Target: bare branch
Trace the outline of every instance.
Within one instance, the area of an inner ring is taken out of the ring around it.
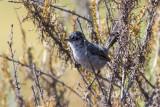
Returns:
[[[35,106],[36,107],[38,106],[37,98],[36,97],[36,93],[35,93],[33,85],[32,85],[31,89],[32,88],[34,98]]]
[[[155,88],[155,86],[151,84],[151,82],[145,77],[143,73],[139,71],[138,73],[142,76],[149,85],[153,88]]]
[[[10,48],[11,56],[12,59],[11,60],[13,64],[14,72],[14,76],[15,80],[14,84],[16,89],[15,88],[16,94],[16,96],[18,100],[19,106],[20,107],[22,107],[24,103],[23,97],[20,95],[20,91],[21,87],[20,89],[18,79],[17,73],[18,63],[16,67],[14,59],[15,50],[13,53],[12,45],[13,33],[13,23],[11,26],[11,30],[10,41],[8,41],[8,44]]]
[[[157,92],[153,91],[151,96],[148,100],[145,106],[146,107],[148,107],[151,102],[153,98],[156,93]]]
[[[136,76],[136,80],[141,92],[142,92],[146,99],[148,100],[149,96],[148,97],[149,92],[148,94],[142,87],[142,84],[138,77],[139,76]]]
[[[126,72],[124,68],[123,69],[122,79],[121,92],[121,100],[123,97],[125,88],[124,87],[126,76]]]
[[[42,101],[44,101],[43,94],[43,90],[39,82],[39,74],[37,74],[36,68],[34,63],[33,62],[33,67],[34,75],[35,85],[38,87]],[[39,73],[40,73],[40,72],[39,71]]]
[[[79,82],[77,82],[77,83],[79,87],[81,92],[85,95],[84,98],[86,101],[87,102],[91,103],[92,107],[94,105],[90,98],[88,97],[88,93],[85,92],[81,86]],[[88,98],[89,101],[87,101]]]
[[[152,31],[152,26],[154,25],[154,21],[156,14],[156,10],[159,4],[159,0],[151,0],[150,3],[151,1],[150,5],[151,3],[151,11],[149,11],[149,19],[146,32],[145,37],[145,42],[144,46],[146,46],[148,44],[148,40],[150,40]]]
[[[107,83],[111,83],[111,81],[106,78],[105,78],[100,75],[97,76],[102,79],[104,79],[102,80],[109,82]],[[113,85],[119,88],[122,88],[120,86],[115,83],[112,83]]]
[[[12,46],[13,32],[13,23],[11,26],[11,30],[10,41],[8,41],[9,46],[10,48],[12,61],[14,70],[15,86],[16,86],[16,94],[19,95],[20,88],[19,85],[17,78],[17,67],[15,65],[14,58],[15,50],[13,53]]]
[[[50,6],[63,11],[69,13],[73,15],[75,15],[87,21],[92,24],[92,21],[84,16],[82,16],[73,11],[72,11],[65,9],[61,8],[61,7],[53,5],[50,5]],[[31,3],[26,3],[29,5],[37,4],[40,5],[44,5],[43,2],[31,0],[35,2]],[[18,3],[22,3],[23,5],[23,2],[15,1],[9,1],[7,2]]]
[[[37,69],[35,69],[36,71],[40,73],[40,75],[44,75],[49,77],[54,80],[58,82],[62,85],[70,90],[74,93],[79,97],[82,99],[82,96],[79,94],[73,89],[69,86],[63,82],[61,81],[57,78],[50,74],[49,74]],[[22,63],[19,61],[14,60],[14,62],[20,64],[22,66],[27,67],[31,69],[32,69],[34,68],[26,64]],[[5,58],[10,61],[12,61],[12,59],[6,56],[3,58]],[[3,57],[1,54],[0,57]]]

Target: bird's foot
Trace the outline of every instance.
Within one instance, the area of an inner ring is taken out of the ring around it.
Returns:
[[[91,90],[92,83],[88,85],[87,84],[87,89],[90,90]]]

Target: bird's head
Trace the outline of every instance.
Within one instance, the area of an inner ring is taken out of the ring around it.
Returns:
[[[74,32],[70,35],[68,39],[64,39],[64,41],[68,41],[70,45],[76,46],[83,45],[84,41],[84,37],[83,33],[80,32],[80,31],[76,31]]]

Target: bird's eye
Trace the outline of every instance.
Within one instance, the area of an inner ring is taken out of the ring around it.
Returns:
[[[75,40],[78,40],[80,38],[75,38]]]

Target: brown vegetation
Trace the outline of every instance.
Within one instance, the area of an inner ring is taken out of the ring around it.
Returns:
[[[71,106],[70,102],[71,99],[66,98],[65,96],[67,92],[73,93],[83,101],[88,106],[110,106],[115,107],[128,106],[126,107],[135,106],[160,106],[160,55],[160,48],[159,44],[160,38],[160,9],[159,0],[116,0],[82,0],[84,6],[86,6],[84,11],[88,16],[83,16],[76,10],[76,6],[73,10],[64,9],[68,7],[62,7],[58,6],[58,0],[44,0],[44,2],[36,0],[21,0],[19,1],[10,1],[8,2],[22,4],[27,11],[28,12],[25,18],[21,21],[17,15],[20,25],[23,37],[23,42],[22,46],[23,50],[23,54],[21,60],[16,60],[14,57],[15,52],[12,47],[12,39],[14,36],[13,25],[11,25],[11,33],[9,43],[9,54],[0,55],[2,59],[1,66],[2,74],[3,74],[1,82],[1,94],[2,98],[1,105],[6,107],[6,97],[7,95],[4,91],[6,87],[4,83],[8,83],[10,89],[14,90],[16,98],[17,104],[19,107],[28,106],[60,107]],[[109,56],[111,60],[101,72],[98,78],[100,82],[100,86],[96,80],[90,89],[86,88],[95,75],[92,73],[86,71],[74,61],[68,45],[64,40],[71,32],[66,30],[65,26],[72,28],[72,32],[78,30],[82,31],[92,42],[107,46],[108,42],[113,42],[111,46],[108,46],[109,52]],[[28,46],[26,39],[26,35],[22,26],[20,24],[26,21],[32,21],[39,32],[39,37],[43,45],[44,53],[42,63],[34,62],[34,57],[32,51],[33,47]],[[59,79],[64,73],[66,69],[73,70],[75,67],[82,78],[83,82],[79,82],[74,86],[78,88],[73,90],[73,86],[69,86],[66,82]],[[21,90],[23,81],[30,81],[26,87],[31,87],[31,92],[27,95],[22,95]],[[70,23],[69,25],[66,24],[65,20],[61,19],[61,13],[66,13],[69,15]],[[8,72],[8,61],[12,61],[14,72]],[[24,79],[20,80],[16,72],[22,73]],[[58,71],[56,70],[58,65],[65,65],[65,70],[62,66]],[[155,57],[151,57],[153,50],[156,50]],[[151,63],[151,58],[154,59],[154,64]],[[151,82],[151,77],[155,78]],[[62,12],[58,14],[57,10]],[[11,74],[15,75],[12,78]],[[143,1],[146,3],[140,3]],[[31,100],[28,100],[29,96]],[[84,107],[84,104],[80,105]],[[69,68],[72,66],[72,69]]]

